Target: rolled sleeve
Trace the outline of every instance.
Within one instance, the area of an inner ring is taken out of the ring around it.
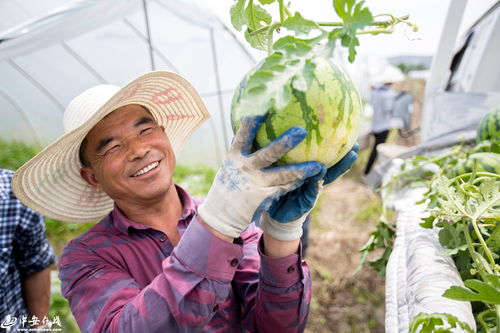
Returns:
[[[48,267],[56,261],[56,257],[54,252],[47,240],[45,234],[45,226],[43,216],[24,206],[20,206],[19,219],[19,223],[17,227],[15,238],[15,255],[19,266],[22,272],[25,276],[29,276]]]
[[[301,259],[299,254],[292,254],[288,256],[280,258],[273,258],[266,255],[262,252],[263,242],[262,237],[259,243],[259,254],[261,258],[261,280],[267,285],[275,287],[287,288],[301,281],[304,275],[302,268]]]
[[[241,245],[227,242],[217,237],[213,234],[195,217],[190,224],[173,253],[179,262],[195,273],[212,280],[225,281],[231,281],[243,256],[243,250]],[[207,249],[202,254],[198,249]]]

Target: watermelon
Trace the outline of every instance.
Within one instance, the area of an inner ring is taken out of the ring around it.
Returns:
[[[284,108],[278,109],[274,107],[262,112],[267,115],[256,136],[256,146],[261,149],[290,128],[296,126],[303,126],[307,132],[306,138],[296,147],[280,159],[278,164],[291,164],[309,161],[318,161],[329,167],[335,164],[352,148],[356,141],[360,131],[362,112],[362,101],[354,83],[345,70],[332,59],[319,56],[312,59],[315,64],[312,83],[305,91],[295,89],[293,85],[289,84],[291,92],[291,100]],[[231,109],[231,119],[233,130],[236,133],[242,119],[248,115],[237,106],[249,76],[256,70],[254,69],[242,80],[233,97]]]
[[[477,133],[476,140],[478,143],[482,141],[487,140],[494,142],[496,141],[500,141],[500,107],[496,108],[484,116],[479,125],[477,129]]]
[[[458,162],[457,164],[446,173],[450,178],[458,176],[463,174],[472,172],[473,167],[476,159],[477,161],[477,165],[476,172],[488,172],[493,173],[500,174],[500,154],[493,153],[487,152],[481,152],[477,153],[474,153],[468,156],[468,158]]]

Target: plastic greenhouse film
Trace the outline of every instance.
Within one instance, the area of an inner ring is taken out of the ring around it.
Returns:
[[[414,317],[420,313],[448,313],[467,323],[475,330],[475,323],[470,302],[457,301],[442,297],[443,292],[453,285],[464,286],[451,256],[438,254],[444,250],[439,242],[437,233],[431,229],[425,229],[420,226],[421,221],[420,217],[425,216],[425,204],[415,205],[422,197],[426,189],[405,187],[395,189],[390,197],[390,202],[397,214],[397,228],[393,251],[390,256],[386,271],[386,313],[385,324],[387,333],[402,332],[408,332],[410,323]],[[398,169],[401,160],[395,160],[392,170]],[[388,177],[393,173],[387,172]]]

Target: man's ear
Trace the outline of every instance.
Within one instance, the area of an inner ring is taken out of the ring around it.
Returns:
[[[96,177],[94,172],[93,171],[90,167],[84,167],[80,169],[80,174],[83,179],[90,185],[99,189],[101,189],[100,186],[99,182]]]

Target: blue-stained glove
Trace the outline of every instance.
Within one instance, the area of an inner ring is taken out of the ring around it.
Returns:
[[[304,184],[305,180],[323,171],[324,167],[319,162],[309,162],[277,167],[270,167],[275,162],[301,142],[306,137],[306,130],[301,127],[293,127],[264,147],[252,153],[251,149],[258,129],[263,121],[263,116],[245,118],[233,141],[231,148],[217,174],[209,192],[203,204],[199,207],[198,212],[201,218],[210,226],[223,234],[234,238],[238,237],[251,221],[257,220],[261,213],[268,210],[274,200]]]
[[[274,238],[285,241],[295,240],[300,238],[302,234],[302,225],[308,215],[314,206],[324,186],[328,185],[351,168],[357,157],[357,153],[359,150],[359,145],[355,144],[353,148],[337,163],[328,170],[324,169],[316,175],[308,178],[301,186],[275,200],[267,212],[263,213],[260,220],[262,229]]]

